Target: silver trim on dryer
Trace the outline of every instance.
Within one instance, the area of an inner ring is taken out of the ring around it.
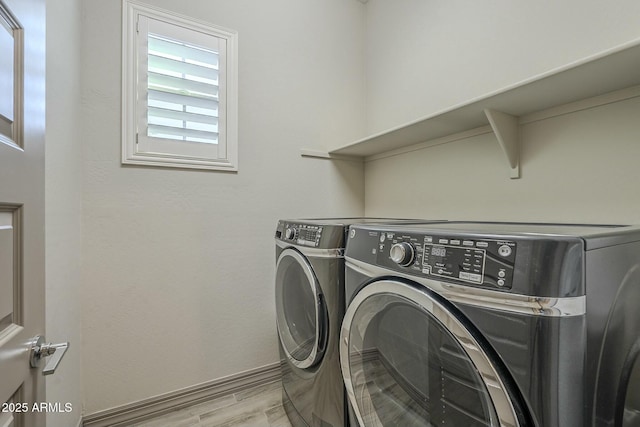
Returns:
[[[446,283],[407,274],[372,265],[346,256],[346,267],[371,278],[390,275],[409,279],[441,295],[449,301],[484,308],[489,308],[516,313],[540,316],[559,317],[578,316],[586,314],[586,296],[570,297],[548,297],[524,295]]]
[[[508,394],[505,386],[494,364],[471,333],[455,315],[438,301],[428,294],[401,282],[390,279],[380,279],[359,291],[348,306],[342,325],[340,339],[340,361],[347,394],[359,422],[362,427],[366,425],[356,394],[352,380],[350,358],[350,335],[352,327],[358,328],[363,325],[353,325],[354,318],[361,305],[370,297],[382,294],[391,294],[407,300],[417,305],[438,320],[452,335],[459,343],[471,360],[486,387],[492,404],[498,419],[492,421],[491,426],[497,421],[499,427],[519,427],[520,425],[513,403]]]
[[[321,324],[325,319],[322,318],[323,304],[319,296],[320,290],[318,282],[308,261],[295,249],[290,247],[283,250],[278,259],[276,265],[276,324],[280,341],[283,349],[289,361],[295,366],[301,369],[305,369],[311,367],[321,358],[323,354],[320,350],[320,346],[322,338],[321,333]],[[278,307],[282,298],[278,293],[283,285],[282,278],[279,277],[280,267],[282,260],[286,257],[291,257],[302,269],[312,289],[314,299],[315,315],[315,326],[314,345],[308,357],[303,360],[296,359],[291,353],[284,339],[284,334],[287,334],[291,341],[295,341],[289,329],[285,315],[285,311],[283,307]]]
[[[294,248],[306,256],[317,258],[344,258],[344,249],[320,249],[308,247],[302,245],[298,245],[293,242],[286,242],[276,239],[276,245],[283,249],[290,248]]]

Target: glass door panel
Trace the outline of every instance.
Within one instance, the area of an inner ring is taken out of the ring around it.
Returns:
[[[400,282],[382,281],[368,286],[360,292],[349,306],[343,325],[341,340],[341,361],[349,398],[361,424],[368,426],[438,426],[445,425],[471,427],[504,426],[518,426],[518,421],[500,380],[489,359],[463,324],[443,305],[427,293]]]
[[[278,331],[283,348],[292,363],[301,368],[307,368],[316,363],[322,355],[321,348],[326,319],[323,301],[316,278],[311,267],[306,259],[298,252],[292,249],[286,249],[279,257],[276,270],[276,310]]]

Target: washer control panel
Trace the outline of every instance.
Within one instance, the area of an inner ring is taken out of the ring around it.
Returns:
[[[323,226],[305,224],[289,223],[283,223],[276,233],[276,237],[288,242],[299,245],[314,247],[318,247],[322,236]]]
[[[516,252],[516,242],[507,240],[477,238],[432,234],[410,234],[387,232],[380,232],[377,253],[377,264],[395,270],[439,280],[463,284],[471,284],[489,288],[510,289],[512,285]]]

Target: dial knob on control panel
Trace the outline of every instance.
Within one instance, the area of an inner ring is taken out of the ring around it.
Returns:
[[[297,236],[298,232],[296,228],[287,228],[285,231],[285,235],[286,239],[291,240],[295,239]]]
[[[403,266],[407,266],[413,263],[415,256],[415,249],[410,243],[404,242],[393,244],[390,250],[390,258],[396,263]]]

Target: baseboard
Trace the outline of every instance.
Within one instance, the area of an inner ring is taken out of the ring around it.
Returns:
[[[82,425],[86,427],[125,427],[172,411],[234,393],[281,379],[280,363],[278,362],[258,368],[246,371],[226,377],[179,390],[136,402],[85,416]]]

